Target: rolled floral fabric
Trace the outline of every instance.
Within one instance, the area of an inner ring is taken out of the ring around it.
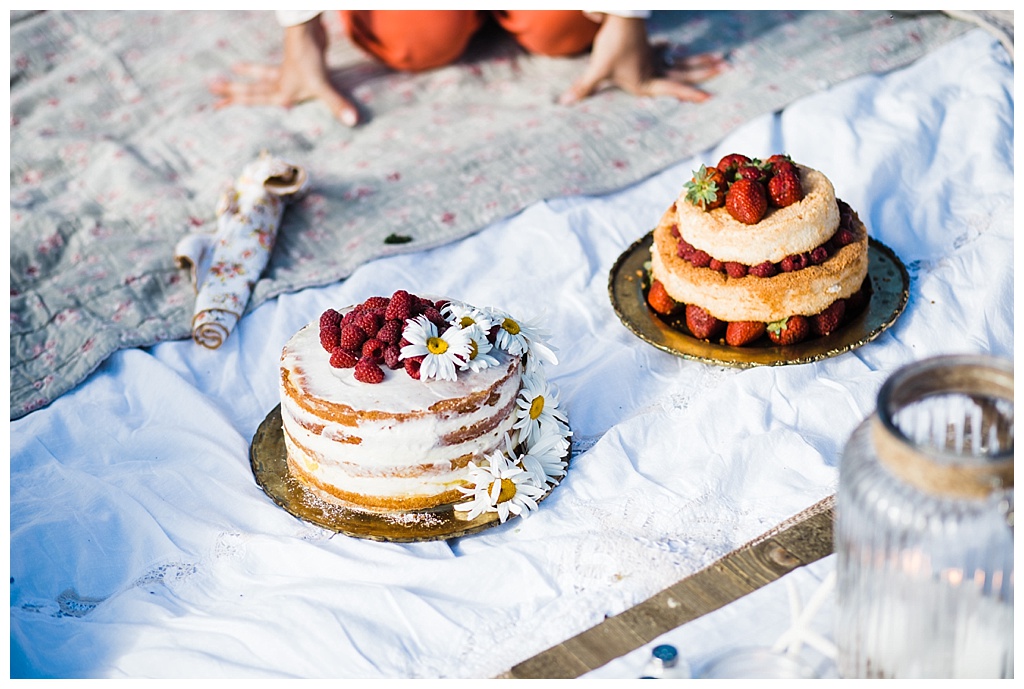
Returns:
[[[179,266],[190,268],[197,295],[191,330],[193,338],[197,343],[211,349],[219,348],[232,331],[244,312],[255,284],[269,261],[286,203],[301,196],[307,187],[308,179],[303,168],[265,153],[245,167],[233,186],[222,195],[216,209],[217,229],[213,234],[191,234],[182,239],[176,247],[175,256]]]

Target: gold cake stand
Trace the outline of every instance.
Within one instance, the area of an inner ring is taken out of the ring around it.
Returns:
[[[469,521],[458,515],[451,504],[422,510],[408,511],[373,511],[356,507],[302,484],[288,470],[280,405],[276,405],[256,430],[250,449],[250,462],[257,484],[277,504],[297,518],[345,535],[371,540],[393,542],[415,542],[450,539],[470,535],[501,524],[497,513],[486,512]],[[542,500],[550,494],[552,487],[538,501]],[[570,446],[566,459],[572,454]]]
[[[795,345],[781,346],[772,344],[765,337],[763,346],[734,347],[698,339],[689,334],[683,314],[667,317],[660,316],[647,305],[646,294],[649,284],[649,265],[653,230],[632,244],[617,260],[610,272],[608,288],[613,308],[624,325],[640,339],[661,350],[684,358],[722,366],[744,368],[812,363],[845,353],[872,341],[893,324],[903,311],[909,298],[909,276],[905,267],[892,250],[876,240],[869,238],[869,274],[873,291],[868,307],[829,336],[809,339]]]

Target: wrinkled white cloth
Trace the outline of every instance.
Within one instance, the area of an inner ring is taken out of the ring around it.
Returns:
[[[854,79],[739,127],[718,146],[625,190],[603,196],[551,199],[449,246],[373,261],[341,283],[282,296],[253,310],[216,352],[180,341],[115,353],[80,387],[11,424],[11,671],[13,677],[490,677],[644,600],[836,491],[838,456],[851,431],[874,407],[878,388],[899,366],[931,355],[968,352],[1013,357],[1013,66],[999,42],[978,28],[896,73]],[[545,311],[560,361],[548,373],[574,430],[574,455],[566,478],[535,514],[460,540],[411,544],[380,543],[340,536],[298,520],[271,502],[253,480],[247,452],[256,429],[278,402],[278,359],[285,340],[327,308],[347,305],[400,288],[500,307],[525,319]],[[809,365],[734,370],[683,360],[644,344],[619,322],[608,300],[608,271],[624,249],[651,229],[696,167],[733,151],[762,156],[781,151],[827,174],[875,235],[901,257],[911,274],[910,300],[903,316],[876,341],[849,353]],[[717,627],[706,657],[746,638]]]
[[[216,209],[216,232],[212,234],[199,232],[184,236],[175,247],[175,259],[179,266],[190,268],[192,280],[197,292],[191,329],[195,342],[211,349],[217,349],[231,333],[247,308],[254,286],[270,259],[286,204],[301,197],[308,187],[308,179],[303,169],[290,162],[264,152],[254,161],[246,165],[232,186],[222,193]]]

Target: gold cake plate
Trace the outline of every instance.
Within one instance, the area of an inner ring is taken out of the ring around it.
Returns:
[[[398,542],[416,542],[451,539],[473,534],[500,524],[499,515],[493,512],[486,512],[469,521],[458,515],[451,504],[421,510],[407,511],[373,511],[356,507],[301,483],[288,470],[280,404],[266,416],[256,431],[250,449],[251,467],[257,483],[273,501],[297,518],[344,535],[377,541]],[[549,487],[537,502],[548,496],[554,487]],[[571,446],[566,455],[567,462],[571,452]]]
[[[794,345],[782,346],[771,344],[765,337],[763,346],[734,347],[698,339],[691,336],[686,326],[684,314],[662,318],[647,305],[646,294],[649,284],[648,268],[653,237],[653,230],[632,244],[618,259],[611,269],[608,288],[613,308],[624,325],[640,339],[661,350],[684,358],[722,366],[743,368],[811,363],[846,353],[873,340],[894,323],[905,308],[909,295],[909,276],[904,265],[891,249],[869,237],[869,277],[872,281],[873,293],[866,309],[828,336],[809,339]]]

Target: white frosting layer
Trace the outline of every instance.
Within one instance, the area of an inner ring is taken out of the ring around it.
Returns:
[[[334,487],[343,492],[386,499],[433,495],[452,489],[466,473],[466,463],[502,446],[503,439],[515,422],[514,408],[521,377],[520,359],[492,349],[500,364],[478,372],[462,371],[456,381],[414,380],[402,369],[385,371],[385,380],[378,384],[363,383],[354,379],[354,369],[334,369],[319,341],[319,323],[314,321],[299,331],[283,348],[281,360],[281,390],[282,414],[289,458],[321,485]]]
[[[351,474],[344,465],[324,463],[320,463],[293,441],[286,432],[285,442],[289,458],[295,462],[304,473],[313,478],[322,486],[335,488],[339,491],[356,496],[372,496],[386,501],[394,499],[405,501],[422,499],[426,500],[451,490],[462,484],[466,469],[449,469],[442,474],[409,478],[390,476],[359,476]]]

